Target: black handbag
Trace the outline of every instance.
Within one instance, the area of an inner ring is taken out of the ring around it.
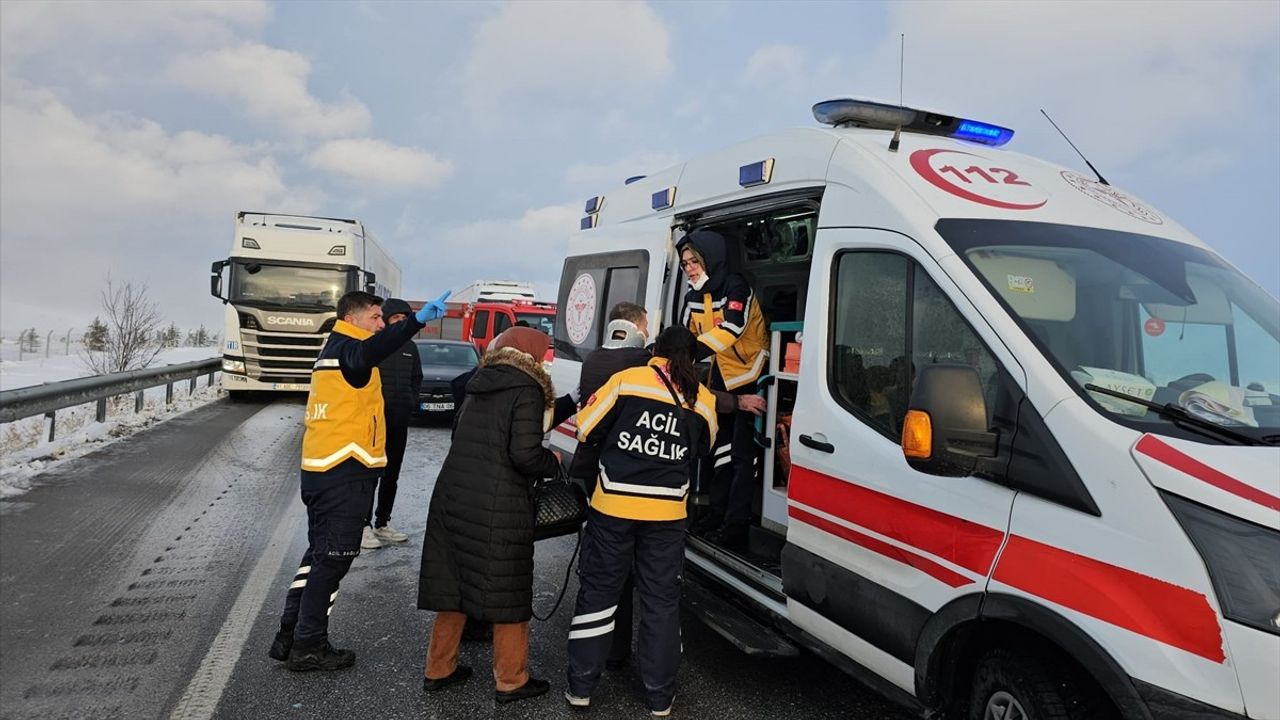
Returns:
[[[535,541],[559,537],[578,532],[586,519],[588,502],[583,489],[568,479],[563,467],[558,467],[557,477],[540,480],[534,487],[534,503],[535,509],[533,535]]]

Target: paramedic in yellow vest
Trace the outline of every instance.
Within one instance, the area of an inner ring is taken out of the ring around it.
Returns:
[[[750,284],[741,275],[729,272],[724,238],[715,232],[700,230],[685,236],[677,246],[682,267],[689,284],[683,312],[683,324],[698,337],[700,359],[711,356],[713,360],[708,386],[713,390],[725,390],[736,395],[755,393],[756,382],[765,371],[768,343],[765,319]],[[754,464],[758,451],[754,443],[753,415],[739,411],[719,418],[721,429],[710,458],[701,463],[701,487],[710,489],[711,505],[691,528],[696,533],[706,533],[709,541],[732,549],[745,548],[751,515],[752,494],[756,488]]]
[[[328,640],[327,625],[340,583],[360,549],[362,533],[369,522],[375,487],[387,460],[385,452],[386,427],[378,364],[416,334],[428,322],[444,315],[447,292],[403,320],[384,329],[380,297],[354,290],[341,297],[337,306],[337,320],[314,366],[306,409],[301,464],[301,497],[307,509],[309,546],[288,591],[284,613],[269,654],[273,659],[285,661],[289,671],[339,670],[354,664],[354,651],[334,649]]]
[[[640,621],[636,660],[646,702],[653,716],[670,714],[681,653],[680,604],[690,470],[695,459],[704,456],[716,431],[715,398],[698,380],[694,364],[697,340],[686,328],[670,327],[659,334],[649,364],[618,371],[593,394],[577,417],[579,442],[599,444],[598,481],[590,502],[579,562],[579,589],[569,634],[566,700],[574,707],[587,707],[608,659],[625,581],[632,576],[640,598]]]

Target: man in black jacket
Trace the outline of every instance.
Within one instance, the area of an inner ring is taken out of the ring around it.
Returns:
[[[397,486],[407,442],[408,427],[422,382],[422,373],[419,353],[413,339],[409,340],[379,364],[386,424],[386,447],[387,463],[379,483],[373,527],[364,527],[361,545],[362,549],[378,549],[389,543],[407,542],[408,535],[397,530],[389,524],[397,490]],[[413,311],[407,302],[397,297],[384,301],[382,308],[385,322],[389,326],[406,319]]]
[[[384,330],[380,297],[355,290],[344,295],[337,304],[337,320],[316,361],[307,400],[301,458],[301,496],[307,511],[309,545],[287,592],[284,613],[268,654],[292,671],[345,669],[355,663],[354,651],[334,648],[328,640],[328,621],[343,578],[360,552],[361,531],[368,523],[377,479],[386,463],[384,410],[378,364],[430,321],[444,315],[447,293],[425,305],[421,311]]]

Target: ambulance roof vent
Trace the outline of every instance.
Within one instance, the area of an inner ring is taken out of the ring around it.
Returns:
[[[845,98],[823,101],[814,105],[812,109],[815,119],[822,123],[838,127],[862,127],[887,130],[900,129],[905,132],[944,136],[994,146],[1005,145],[1012,137],[1015,131],[997,125],[951,116],[928,110],[916,109],[865,99]]]

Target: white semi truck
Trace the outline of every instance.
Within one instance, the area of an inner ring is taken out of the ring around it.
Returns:
[[[229,258],[212,263],[211,293],[226,305],[223,347],[223,381],[233,398],[247,391],[308,391],[312,367],[334,321],[337,301],[346,292],[362,289],[385,298],[400,294],[401,268],[358,220],[286,215],[241,211],[236,216],[234,241]]]

